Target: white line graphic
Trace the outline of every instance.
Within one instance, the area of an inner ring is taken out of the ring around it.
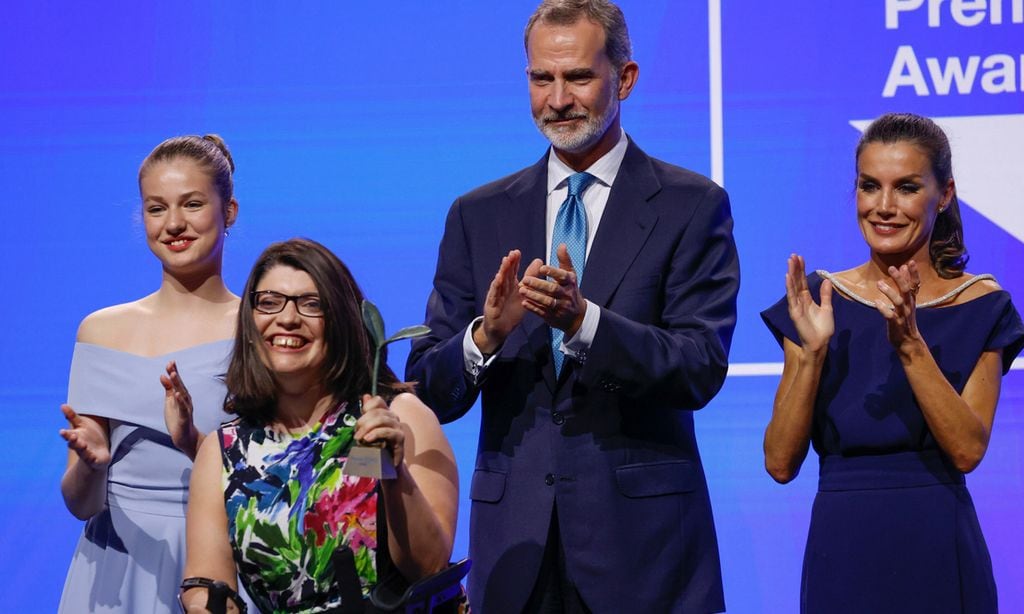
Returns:
[[[971,207],[1020,241],[1024,241],[1024,142],[1024,114],[933,117],[934,121],[948,134],[953,154],[953,163],[958,195]],[[862,132],[872,120],[854,120],[849,123]]]
[[[722,70],[721,12],[721,0],[708,0],[709,67],[710,139],[711,171],[711,179],[721,186],[724,186],[724,150],[723,117]]]
[[[733,363],[729,365],[728,372],[728,377],[776,376],[781,375],[783,367],[783,362],[751,362],[749,363]],[[1010,371],[1024,371],[1024,357],[1017,357],[1011,365]]]

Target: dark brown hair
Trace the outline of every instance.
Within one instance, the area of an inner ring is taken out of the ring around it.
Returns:
[[[143,161],[139,168],[138,177],[141,191],[141,182],[144,176],[155,163],[181,158],[186,158],[192,160],[210,175],[225,210],[233,196],[233,174],[235,167],[232,157],[224,141],[217,134],[207,134],[202,136],[192,135],[172,137],[157,145]]]
[[[228,393],[225,403],[225,410],[261,424],[270,423],[276,410],[277,390],[272,373],[261,358],[263,340],[255,324],[252,306],[252,295],[264,275],[275,266],[287,266],[307,273],[315,283],[324,315],[325,358],[322,368],[322,378],[325,388],[333,397],[336,403],[357,401],[363,393],[370,393],[373,364],[373,349],[369,334],[362,322],[361,307],[363,295],[347,267],[326,247],[310,239],[296,238],[270,245],[258,258],[247,280],[238,314],[234,348],[226,378]],[[399,393],[413,390],[413,386],[400,382],[386,363],[386,353],[382,353],[378,385],[379,394],[388,402]]]
[[[899,142],[908,142],[919,148],[928,157],[932,171],[942,191],[952,177],[951,150],[947,136],[940,127],[929,118],[909,113],[888,113],[874,120],[863,133],[856,150],[856,164],[867,144],[876,143],[891,144]],[[969,258],[963,239],[963,232],[958,200],[955,191],[946,208],[938,213],[930,240],[929,251],[932,264],[940,277],[948,279],[962,276]]]
[[[624,15],[618,6],[606,0],[544,0],[530,17],[524,32],[524,45],[529,53],[528,43],[530,32],[537,23],[565,26],[573,25],[582,19],[587,19],[601,26],[605,35],[605,53],[615,70],[620,71],[632,58],[632,47]]]

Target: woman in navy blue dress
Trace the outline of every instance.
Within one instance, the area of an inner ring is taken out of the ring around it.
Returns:
[[[947,137],[930,119],[910,114],[888,114],[871,123],[857,147],[857,220],[869,249],[868,262],[837,274],[819,270],[806,276],[802,257],[789,257],[785,298],[761,315],[784,349],[785,364],[764,442],[766,468],[775,480],[785,484],[796,476],[811,444],[820,457],[820,474],[805,554],[801,594],[802,612],[996,613],[997,601],[990,557],[963,477],[980,463],[987,449],[1002,378],[1024,343],[1024,326],[1009,297],[991,276],[965,274],[966,257]]]

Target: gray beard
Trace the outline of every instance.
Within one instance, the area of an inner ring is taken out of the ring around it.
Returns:
[[[555,149],[572,153],[584,152],[593,147],[603,136],[613,122],[618,109],[618,99],[613,99],[614,103],[610,105],[602,116],[588,116],[584,121],[583,125],[574,130],[565,130],[546,124],[543,118],[535,118],[535,122],[538,128],[551,143]]]

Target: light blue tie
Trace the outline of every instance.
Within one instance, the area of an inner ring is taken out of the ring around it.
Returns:
[[[595,177],[587,172],[579,172],[568,177],[568,195],[559,208],[553,230],[549,264],[553,267],[559,267],[557,252],[559,244],[565,243],[577,277],[577,284],[581,284],[586,259],[587,221],[582,194]],[[560,348],[563,338],[563,333],[560,329],[551,328],[551,340],[556,378],[560,375],[564,357]]]

